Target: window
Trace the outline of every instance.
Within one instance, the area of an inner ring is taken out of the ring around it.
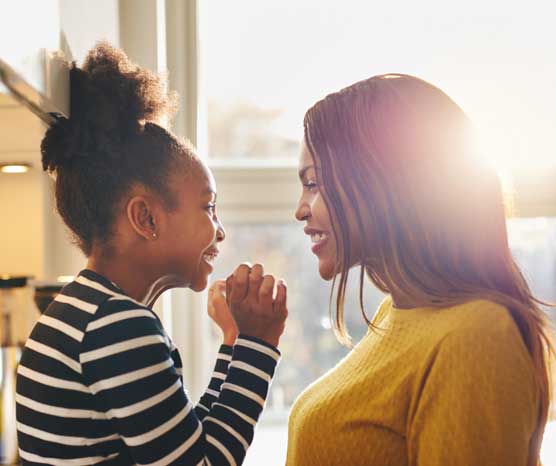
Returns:
[[[222,2],[207,0],[199,3],[199,16],[202,95],[200,104],[207,116],[199,121],[200,133],[206,136],[207,157],[218,183],[220,214],[228,234],[213,278],[224,278],[238,263],[247,260],[263,262],[268,270],[285,278],[288,283],[290,315],[281,346],[284,356],[273,385],[268,407],[245,464],[284,465],[287,411],[293,400],[306,385],[334,365],[347,352],[335,340],[328,326],[329,285],[320,279],[308,243],[293,216],[299,190],[296,171],[305,110],[328,93],[375,74],[399,72],[417,75],[441,87],[460,104],[477,126],[485,154],[502,170],[514,173],[517,213],[523,217],[508,221],[511,247],[538,297],[556,301],[556,155],[556,142],[552,136],[556,116],[552,110],[556,105],[556,65],[546,59],[554,54],[550,2],[541,2],[532,10],[498,0],[486,4],[477,0],[456,6],[433,0],[410,4],[360,2],[356,0],[303,0]],[[365,332],[355,293],[348,293],[346,318],[355,340]],[[369,317],[382,297],[370,285],[364,290]],[[544,446],[544,466],[556,466],[556,454]],[[356,286],[357,273],[353,273],[350,287]],[[547,436],[554,435],[553,424],[547,430]],[[277,452],[269,459],[267,451]]]

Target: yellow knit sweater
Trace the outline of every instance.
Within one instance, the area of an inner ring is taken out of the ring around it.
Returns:
[[[295,402],[290,416],[287,466],[526,466],[530,439],[535,428],[538,412],[538,397],[531,358],[511,317],[504,307],[488,301],[478,300],[454,307],[439,309],[424,308],[405,310],[394,308],[390,297],[382,303],[373,321],[381,330],[370,330],[361,342],[334,368],[307,388]]]

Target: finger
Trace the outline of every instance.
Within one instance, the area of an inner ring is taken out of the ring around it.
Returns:
[[[271,275],[264,275],[259,291],[259,298],[258,300],[260,305],[265,309],[272,309],[273,294],[275,278]]]
[[[247,298],[253,302],[258,302],[259,289],[263,280],[263,276],[264,272],[263,266],[260,264],[255,264],[252,268],[249,277],[249,287],[248,291]]]
[[[248,288],[248,282],[250,270],[250,266],[246,264],[242,264],[238,266],[234,273],[230,298],[230,304],[236,304],[240,302],[245,298]]]
[[[287,316],[287,285],[283,280],[279,280],[277,286],[277,291],[276,298],[273,304],[273,310],[277,315],[277,317],[285,319]]]
[[[209,301],[218,297],[226,297],[227,281],[225,280],[218,280],[213,283],[209,289]]]
[[[219,294],[224,295],[226,292],[226,280],[217,280],[213,285],[214,292]]]
[[[214,305],[210,302],[209,301],[207,308],[208,315],[212,318],[214,317],[215,313],[215,309]]]
[[[215,314],[222,315],[228,312],[229,311],[229,307],[225,298],[223,295],[220,295],[215,297],[212,303],[212,305],[214,309]]]

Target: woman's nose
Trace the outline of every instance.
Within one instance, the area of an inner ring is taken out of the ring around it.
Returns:
[[[307,203],[302,200],[304,199],[301,199],[298,204],[297,208],[295,212],[295,218],[299,221],[303,221],[307,219],[310,215],[310,209]]]

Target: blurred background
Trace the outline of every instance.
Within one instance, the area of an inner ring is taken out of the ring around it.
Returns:
[[[229,3],[223,0],[0,0],[0,57],[5,84],[0,86],[0,166],[23,165],[22,173],[0,173],[0,274],[23,275],[49,282],[77,273],[86,262],[72,245],[53,212],[50,181],[41,171],[38,147],[45,127],[38,116],[48,111],[67,112],[67,77],[51,52],[62,51],[79,63],[99,38],[123,48],[134,61],[151,69],[168,73],[170,86],[180,93],[180,110],[172,125],[175,132],[191,139],[215,173],[219,194],[219,214],[228,233],[212,279],[225,278],[240,261],[263,262],[267,270],[286,279],[289,285],[289,319],[281,347],[283,355],[263,417],[245,465],[283,466],[285,459],[288,409],[302,389],[337,363],[348,351],[335,341],[328,318],[329,285],[320,279],[309,241],[292,217],[300,190],[296,175],[304,111],[323,96],[361,79],[390,72],[414,74],[444,89],[466,112],[477,127],[486,163],[494,164],[515,200],[515,213],[508,223],[511,248],[538,298],[556,301],[556,40],[553,25],[556,8],[551,0],[525,2],[490,0],[458,2],[436,0],[375,2],[318,0],[237,0]],[[184,357],[186,385],[196,398],[207,383],[220,337],[206,316],[206,297],[181,290],[166,293],[156,307]],[[347,321],[355,342],[366,331],[355,292],[347,292]],[[556,466],[556,423],[548,426],[542,453],[545,466]],[[370,284],[365,290],[365,307],[371,317],[382,297]]]

